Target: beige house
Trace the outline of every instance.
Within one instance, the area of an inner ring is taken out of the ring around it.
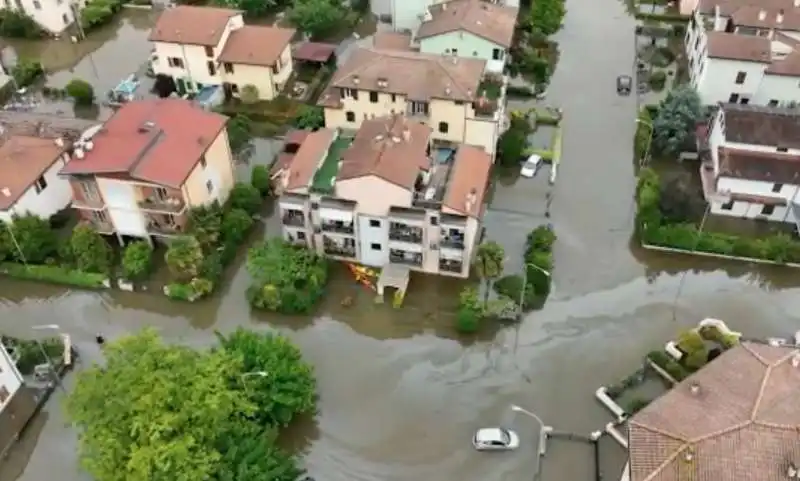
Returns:
[[[150,34],[149,40],[154,43],[153,72],[174,78],[179,92],[197,92],[207,86],[222,86],[227,97],[239,97],[243,86],[254,86],[260,99],[267,100],[275,98],[289,79],[293,69],[290,42],[296,30],[267,26],[245,25],[240,11],[230,9],[181,5],[164,11]]]
[[[226,200],[234,184],[233,162],[225,126],[227,118],[201,109],[180,98],[127,102],[100,128],[82,138],[73,145],[72,155],[60,174],[69,180],[72,190],[72,207],[101,233],[117,235],[122,243],[124,237],[152,238],[167,237],[182,233],[187,225],[189,208]]]
[[[495,74],[484,75],[486,60],[426,54],[400,49],[363,48],[354,52],[337,72],[318,103],[324,107],[326,127],[356,131],[365,120],[386,115],[400,114],[431,127],[433,142],[437,145],[451,145],[465,144],[480,147],[494,158],[495,148],[505,122],[505,78]],[[378,35],[375,41],[378,46],[394,45],[402,47],[402,43]]]
[[[463,144],[448,148],[433,146],[432,128],[399,114],[364,120],[353,139],[340,130],[322,129],[316,132],[292,133],[272,172],[275,187],[279,194],[284,238],[336,259],[377,267],[400,265],[412,270],[464,278],[468,276],[471,257],[479,236],[484,197],[492,161],[490,155],[480,148]]]

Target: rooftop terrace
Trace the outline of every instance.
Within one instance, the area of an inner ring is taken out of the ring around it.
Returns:
[[[326,157],[314,175],[311,187],[312,191],[328,193],[333,192],[336,177],[343,152],[351,145],[353,139],[339,136],[331,145]]]

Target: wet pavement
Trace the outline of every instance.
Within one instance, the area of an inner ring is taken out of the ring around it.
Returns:
[[[638,366],[646,353],[704,317],[717,317],[750,336],[787,335],[797,330],[800,307],[800,275],[792,269],[764,268],[679,256],[653,255],[631,247],[633,175],[632,143],[636,98],[615,96],[615,76],[633,69],[633,23],[616,0],[568,0],[566,26],[558,36],[562,55],[546,103],[564,108],[564,148],[551,214],[560,240],[556,244],[555,290],[543,310],[531,313],[519,326],[489,329],[476,339],[459,339],[451,329],[459,283],[415,276],[402,310],[372,303],[373,294],[338,270],[326,301],[313,320],[250,313],[243,298],[249,279],[241,264],[219,297],[194,305],[171,302],[161,296],[126,293],[88,293],[0,279],[0,329],[11,335],[32,336],[31,325],[56,322],[72,336],[86,363],[97,358],[96,331],[110,338],[153,325],[169,340],[205,347],[214,342],[213,328],[228,332],[241,324],[257,329],[279,329],[294,339],[317,369],[321,402],[317,417],[293,427],[283,442],[302,453],[311,475],[322,481],[427,480],[523,481],[533,479],[536,423],[508,409],[512,403],[532,410],[557,430],[588,434],[612,419],[592,397],[597,386],[617,381]],[[76,467],[75,433],[64,424],[57,401],[50,402],[45,423],[41,418],[0,470],[0,480],[30,480],[89,481]],[[499,180],[487,218],[488,236],[504,243],[512,259],[521,251],[525,233],[542,221],[547,181],[541,174],[533,180],[504,177]],[[595,479],[591,447],[553,439],[542,467],[542,481]],[[518,430],[523,444],[516,453],[474,453],[469,439],[476,428],[502,424]],[[625,454],[606,438],[601,442],[602,468],[608,480],[618,479]],[[355,297],[355,306],[346,309],[339,304],[346,295]],[[675,297],[685,272],[682,296]],[[267,235],[276,233],[275,226],[267,225]],[[598,46],[614,46],[594,53]]]

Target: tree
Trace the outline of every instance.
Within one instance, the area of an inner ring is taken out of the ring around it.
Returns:
[[[83,467],[96,479],[107,481],[193,481],[213,478],[218,471],[223,457],[215,447],[220,432],[231,428],[232,423],[255,412],[255,407],[236,385],[242,372],[242,360],[222,350],[201,353],[184,346],[167,346],[160,340],[154,330],[150,329],[104,346],[105,366],[96,365],[80,373],[73,391],[67,400],[67,415],[81,430],[81,454]]]
[[[192,236],[196,238],[205,252],[209,252],[216,248],[219,242],[222,226],[223,212],[221,207],[217,201],[210,204],[192,208],[189,213],[189,231]]]
[[[505,256],[505,252],[502,246],[493,240],[479,245],[475,255],[474,263],[474,267],[478,275],[486,284],[484,291],[484,309],[488,302],[490,288],[493,281],[502,275]]]
[[[0,12],[0,36],[10,38],[38,39],[44,37],[45,33],[32,17],[20,11],[5,9]]]
[[[94,102],[94,94],[93,87],[87,82],[81,79],[72,79],[67,85],[65,89],[67,93],[74,101],[76,105],[85,106],[91,106]]]
[[[44,75],[44,69],[41,62],[20,58],[15,66],[11,69],[11,73],[18,87],[27,87],[36,81],[40,76]]]
[[[228,201],[231,208],[237,209],[241,209],[251,215],[257,214],[260,212],[263,202],[260,192],[253,185],[245,183],[236,183],[231,191],[230,196]]]
[[[43,263],[49,258],[55,255],[58,249],[58,240],[55,232],[51,228],[48,221],[31,214],[12,217],[9,236],[15,248],[11,252],[14,261],[35,264]]]
[[[288,314],[296,314],[309,312],[321,297],[327,280],[327,261],[312,251],[294,247],[279,238],[272,238],[251,248],[248,253],[247,269],[253,280],[247,294],[250,304],[257,308]]]
[[[111,265],[111,248],[99,233],[89,225],[79,225],[73,231],[69,241],[69,252],[70,260],[78,270],[97,273],[109,273]]]
[[[251,174],[251,185],[256,188],[263,197],[270,195],[272,189],[271,185],[270,172],[268,167],[264,165],[257,165],[253,167]]]
[[[170,271],[177,281],[189,281],[199,275],[201,267],[203,263],[204,255],[202,248],[197,238],[190,236],[185,236],[173,240],[165,254],[165,261]]]
[[[664,223],[679,223],[690,222],[704,212],[705,208],[702,191],[698,188],[693,188],[691,181],[687,176],[676,176],[666,181],[661,183],[659,197],[659,210]]]
[[[696,124],[703,118],[703,111],[700,99],[695,89],[687,85],[674,88],[662,103],[653,122],[653,147],[663,154],[675,156],[679,154],[684,147],[695,135],[694,131]]]
[[[221,431],[219,436],[218,447],[223,456],[220,463],[221,467],[217,472],[214,481],[295,481],[301,478],[304,471],[298,467],[297,460],[277,447],[277,431],[270,428],[265,429],[250,422],[239,422]]]
[[[262,425],[287,426],[297,414],[314,412],[316,408],[315,380],[313,367],[302,359],[302,353],[289,339],[282,335],[269,333],[258,333],[238,327],[234,332],[228,335],[217,334],[222,348],[242,360],[244,372],[266,372],[266,377],[250,376],[242,381],[247,384],[247,391],[250,395],[250,400],[257,408],[257,422]]]
[[[510,127],[500,137],[498,142],[497,149],[499,155],[500,163],[505,166],[510,167],[518,166],[520,161],[523,157],[527,144],[527,136],[530,130],[530,126],[527,119],[522,115],[512,113]]]
[[[242,88],[240,92],[240,100],[245,104],[254,104],[259,101],[259,92],[258,88],[254,85],[250,84],[245,84]]]
[[[222,239],[224,243],[238,245],[245,239],[254,222],[252,216],[247,212],[242,209],[237,208],[233,208],[223,215],[220,233]]]
[[[239,152],[249,145],[252,135],[252,121],[246,115],[238,114],[228,121],[227,125],[228,139],[231,150],[234,154]]]
[[[295,2],[288,15],[289,20],[300,30],[308,35],[313,39],[321,39],[337,30],[345,20],[346,14],[339,1],[335,0],[299,0]]]
[[[552,35],[560,30],[566,13],[565,0],[538,0],[532,2],[529,19],[531,30],[535,33],[539,33],[546,36]]]
[[[81,11],[80,16],[81,25],[86,31],[106,24],[112,21],[115,15],[122,7],[122,1],[116,0],[89,0],[86,5]]]
[[[323,107],[306,105],[305,104],[300,106],[296,115],[293,121],[294,126],[301,129],[315,130],[324,127],[324,112]]]
[[[467,286],[461,292],[459,296],[459,306],[456,315],[456,320],[455,327],[458,332],[464,334],[474,333],[480,328],[480,324],[483,317],[484,305],[478,299],[478,292],[473,286]]]
[[[145,278],[152,268],[152,261],[153,247],[146,241],[135,241],[128,245],[124,250],[121,263],[124,278],[130,281],[139,281]]]
[[[279,4],[274,0],[216,0],[214,3],[219,6],[243,11],[247,17],[263,17],[276,10]],[[178,2],[181,3],[198,3],[191,0],[191,2]]]

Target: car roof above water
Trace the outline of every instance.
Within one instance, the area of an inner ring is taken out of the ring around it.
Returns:
[[[501,428],[483,428],[478,431],[475,436],[478,441],[481,442],[504,441],[504,436]]]

